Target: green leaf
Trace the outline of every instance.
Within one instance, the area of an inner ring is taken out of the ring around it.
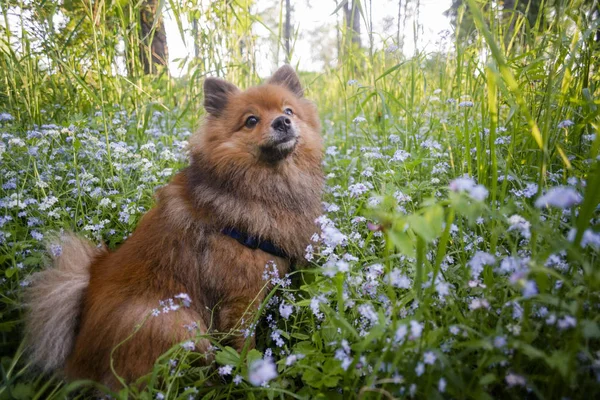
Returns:
[[[496,375],[492,373],[487,373],[489,374],[486,374],[479,379],[479,383],[481,386],[485,386],[493,383],[497,381],[497,377]]]
[[[301,340],[305,340],[309,339],[309,336],[298,332],[295,332],[291,334],[291,337]]]
[[[240,360],[240,356],[236,350],[229,346],[227,346],[221,351],[216,354],[215,359],[219,364],[224,365],[228,365],[237,366]]]
[[[5,270],[5,276],[8,278],[12,277],[18,270],[18,268],[14,267],[12,267]]]
[[[599,327],[597,322],[589,320],[583,320],[581,323],[583,330],[583,334],[586,339],[595,339],[600,338],[600,327]]]
[[[40,264],[41,262],[41,257],[39,256],[28,256],[23,262],[23,264],[26,266],[36,266]]]
[[[10,391],[14,399],[19,400],[23,400],[30,399],[33,397],[34,391],[32,387],[31,386],[24,383],[18,383],[13,387],[12,387]]]
[[[570,358],[568,353],[558,350],[553,352],[551,356],[546,359],[548,365],[552,367],[558,371],[562,376],[564,378],[568,377],[571,363],[569,362]]]
[[[415,249],[414,240],[411,239],[407,233],[398,231],[391,230],[387,232],[389,238],[395,246],[398,251],[403,254],[409,257],[414,258],[415,254]]]

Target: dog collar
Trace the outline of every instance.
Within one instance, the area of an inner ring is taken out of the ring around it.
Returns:
[[[267,240],[263,241],[254,236],[250,236],[243,232],[231,227],[222,230],[222,233],[234,239],[243,245],[251,249],[259,249],[275,256],[287,259],[290,259],[289,255],[284,251],[270,241]]]

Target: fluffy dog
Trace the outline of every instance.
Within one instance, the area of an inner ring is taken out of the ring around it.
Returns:
[[[191,163],[156,193],[156,205],[143,217],[134,233],[115,251],[99,248],[71,234],[62,237],[62,252],[48,269],[34,275],[27,295],[29,309],[26,330],[32,361],[46,371],[62,370],[69,379],[81,378],[94,379],[116,389],[119,382],[111,370],[111,358],[116,373],[129,383],[148,373],[159,356],[176,343],[193,339],[198,352],[205,351],[209,344],[206,339],[195,339],[188,326],[197,326],[200,333],[227,332],[244,325],[246,310],[256,310],[264,296],[262,275],[266,264],[272,259],[282,275],[287,272],[293,260],[300,260],[315,229],[314,220],[321,213],[322,169],[322,145],[317,108],[303,97],[303,89],[292,67],[283,66],[265,84],[243,91],[222,79],[208,78],[204,84],[206,118],[201,131],[190,139]],[[178,297],[186,305],[150,316],[161,300]],[[238,333],[229,342],[239,350],[246,340]]]

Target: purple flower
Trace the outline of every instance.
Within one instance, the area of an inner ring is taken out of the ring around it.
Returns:
[[[582,202],[582,196],[574,189],[570,187],[559,186],[550,189],[543,195],[538,198],[535,202],[535,206],[538,208],[542,208],[551,206],[564,209],[569,208]]]

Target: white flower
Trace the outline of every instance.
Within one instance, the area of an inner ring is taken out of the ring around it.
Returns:
[[[403,162],[407,160],[410,157],[410,153],[407,152],[401,149],[400,149],[396,151],[391,159],[391,161],[399,162]]]
[[[414,320],[411,320],[410,323],[411,335],[411,339],[416,339],[420,337],[422,333],[423,329],[423,324],[420,323]]]
[[[175,298],[181,300],[182,303],[184,307],[189,308],[192,302],[188,294],[185,293],[181,293],[177,295],[176,294]]]
[[[535,202],[535,207],[540,208],[551,206],[564,209],[564,208],[568,208],[581,203],[582,197],[576,190],[570,187],[559,186],[550,189],[547,193],[539,197]]]
[[[427,352],[425,352],[424,355],[423,360],[425,364],[432,365],[434,364],[437,358],[433,352],[429,351]]]
[[[304,354],[292,354],[286,358],[285,364],[286,366],[290,366],[294,364],[297,360],[303,359],[305,357]]]
[[[477,251],[473,257],[468,263],[471,269],[471,274],[473,279],[478,279],[483,270],[485,265],[492,265],[495,261],[495,257],[487,252]]]
[[[475,180],[467,176],[463,177],[462,177],[452,180],[449,185],[450,190],[457,192],[460,191],[470,191],[476,185]]]
[[[359,116],[355,118],[354,117],[353,123],[358,124],[356,123],[361,123],[366,121],[366,118],[362,117],[363,116]]]
[[[191,341],[187,341],[181,344],[181,347],[188,351],[192,351],[195,349],[195,345],[193,341],[189,340]]]
[[[421,362],[420,361],[415,369],[415,372],[418,377],[419,377],[424,373],[425,369],[425,367],[423,363]]]
[[[489,308],[489,303],[486,299],[474,298],[469,305],[469,309],[474,310],[476,310],[480,308]]]
[[[363,304],[358,307],[358,311],[361,316],[368,320],[369,320],[372,325],[377,323],[378,321],[378,316],[374,309],[372,305],[368,304]]]
[[[450,182],[449,189],[455,192],[460,192],[464,191],[468,193],[473,199],[478,201],[482,201],[486,199],[489,193],[485,186],[476,184],[475,180],[470,177],[466,175],[463,177],[457,178]]]
[[[236,375],[233,380],[233,382],[237,385],[242,382],[243,378],[241,375]]]
[[[340,245],[347,240],[347,236],[343,234],[336,228],[332,226],[328,226],[323,228],[322,237],[323,241],[327,246],[334,247]]]
[[[404,339],[406,336],[408,332],[407,326],[404,324],[400,325],[399,325],[396,331],[395,336],[395,340],[397,343],[401,343]]]
[[[471,189],[469,193],[470,195],[474,200],[481,201],[485,200],[488,196],[489,192],[483,185],[476,185],[475,187]]]
[[[458,104],[459,107],[473,107],[474,105],[475,104],[471,101],[463,101]]]
[[[510,225],[508,231],[518,230],[524,238],[528,240],[531,236],[530,227],[531,223],[521,216],[516,214],[509,217],[508,221]]]
[[[230,375],[233,369],[233,366],[229,365],[225,365],[223,366],[218,368],[218,373],[222,376]]]
[[[397,268],[394,268],[390,273],[387,278],[390,284],[396,288],[409,289],[412,284],[411,280]]]
[[[291,305],[286,304],[285,301],[282,301],[279,307],[279,311],[281,316],[285,319],[287,320],[293,312],[294,310],[293,306]]]
[[[438,391],[442,393],[445,392],[445,391],[447,384],[446,380],[442,377],[438,382]]]
[[[257,386],[263,385],[278,376],[275,364],[270,357],[266,359],[259,359],[254,361],[249,367],[248,379],[252,385]]]
[[[369,191],[369,189],[365,184],[361,183],[356,183],[358,184],[353,184],[348,187],[348,191],[349,191],[352,197],[358,197],[363,194]]]

